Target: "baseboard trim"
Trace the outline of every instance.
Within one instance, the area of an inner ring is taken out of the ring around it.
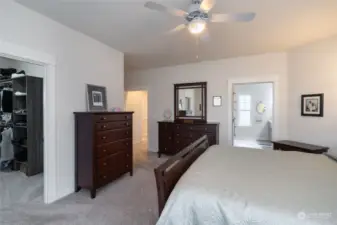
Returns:
[[[149,152],[158,153],[158,150],[148,149]]]

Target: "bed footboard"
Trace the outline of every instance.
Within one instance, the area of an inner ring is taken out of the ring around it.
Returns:
[[[208,139],[206,135],[205,135],[185,148],[181,151],[169,159],[164,163],[155,169],[154,170],[156,180],[158,197],[158,205],[159,215],[160,215],[171,192],[180,178],[199,156],[204,153],[209,146]]]

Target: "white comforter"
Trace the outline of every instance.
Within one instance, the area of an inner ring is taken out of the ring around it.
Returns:
[[[208,149],[188,170],[178,182],[167,203],[157,225],[319,225],[326,225],[337,224],[337,163],[325,156],[295,152],[286,152],[214,146]]]

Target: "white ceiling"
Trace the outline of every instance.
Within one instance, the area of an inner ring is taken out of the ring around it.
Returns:
[[[184,22],[184,19],[149,10],[143,7],[145,0],[16,0],[16,1],[72,28],[82,32],[108,45],[125,53],[125,59],[126,69],[142,69],[181,64],[198,61],[209,60],[270,52],[281,51],[320,39],[332,36],[337,34],[337,0],[218,0],[212,12],[241,12],[250,11],[258,13],[255,19],[252,23],[212,24],[208,26],[211,40],[207,42],[203,42],[197,47],[195,38],[186,31],[171,35],[163,34],[167,31]],[[157,2],[186,10],[191,0],[157,0]],[[199,54],[199,59],[195,56]]]

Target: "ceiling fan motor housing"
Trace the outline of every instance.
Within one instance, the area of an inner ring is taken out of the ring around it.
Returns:
[[[209,18],[208,13],[207,13],[200,9],[200,6],[202,1],[200,0],[192,0],[192,4],[189,7],[188,12],[188,16],[187,14],[186,19],[189,23],[190,22],[195,19],[206,20],[210,19]]]

